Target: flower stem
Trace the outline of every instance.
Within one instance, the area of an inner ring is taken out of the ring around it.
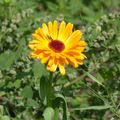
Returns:
[[[47,97],[48,102],[47,100],[48,106],[51,106],[51,101],[53,94],[53,88],[52,84],[53,80],[53,74],[54,73],[50,72],[48,83],[48,99]]]

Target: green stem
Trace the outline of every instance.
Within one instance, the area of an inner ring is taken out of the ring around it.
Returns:
[[[48,102],[47,102],[49,107],[50,105],[51,107],[52,102],[51,104],[51,100],[53,95],[53,88],[52,84],[53,80],[53,74],[54,73],[50,72],[48,84],[48,99],[47,97]]]

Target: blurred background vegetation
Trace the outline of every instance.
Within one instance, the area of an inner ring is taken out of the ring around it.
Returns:
[[[60,90],[62,94],[66,96],[68,107],[68,114],[69,120],[120,120],[120,0],[53,0],[0,0],[0,120],[43,120],[42,115],[43,109],[42,103],[38,96],[39,80],[43,74],[47,77],[47,72],[43,65],[39,61],[31,59],[29,56],[30,51],[27,46],[29,41],[32,40],[31,35],[34,31],[37,28],[44,22],[46,23],[55,19],[59,21],[65,20],[67,22],[71,22],[75,25],[75,29],[81,29],[83,32],[83,38],[87,43],[86,53],[87,58],[84,65],[79,67],[77,70],[72,68],[71,67],[67,68],[67,75],[62,77],[58,75],[58,79],[55,83],[55,89]]]

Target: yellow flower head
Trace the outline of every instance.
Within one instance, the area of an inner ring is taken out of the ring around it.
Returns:
[[[75,67],[79,67],[78,66],[83,64],[83,60],[87,57],[81,52],[83,52],[86,46],[86,42],[81,39],[82,38],[82,34],[80,30],[75,30],[73,33],[73,24],[70,23],[66,24],[63,20],[58,26],[58,22],[55,20],[53,23],[50,21],[47,26],[44,22],[40,28],[36,29],[34,34],[32,34],[34,40],[29,43],[29,47],[34,51],[31,54],[32,57],[35,58],[39,59],[44,65],[46,62],[47,66],[47,69],[53,72],[56,71],[56,70],[58,67],[60,71],[64,76],[65,72],[65,65],[69,65],[70,64]]]

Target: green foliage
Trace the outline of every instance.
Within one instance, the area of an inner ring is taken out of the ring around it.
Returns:
[[[35,79],[40,79],[42,75],[46,75],[47,72],[44,65],[38,60],[36,60],[33,65],[33,72]]]
[[[47,101],[48,97],[47,92],[48,94],[48,85],[47,81],[48,81],[45,77],[41,77],[40,81],[40,85],[38,86],[40,86],[39,90],[39,94],[41,101],[42,99],[43,104],[47,105]]]
[[[2,70],[9,69],[13,63],[15,58],[14,53],[10,52],[5,52],[1,54],[0,55],[0,69]],[[5,62],[6,60],[6,64]]]
[[[29,86],[25,86],[23,89],[22,94],[21,92],[22,96],[29,98],[32,98],[33,96],[33,92],[31,87]]]
[[[43,115],[45,120],[53,120],[54,116],[54,109],[50,107],[47,107],[44,111]]]
[[[56,94],[55,97],[54,104],[53,102],[54,106],[55,106],[59,108],[61,101],[63,105],[62,104],[63,108],[62,106],[63,110],[63,118],[61,119],[66,120],[67,120],[67,104],[65,99],[64,96],[63,96],[60,94]]]
[[[45,0],[31,0],[27,1],[21,0],[0,0],[0,69],[0,120],[56,120],[60,119],[67,120],[67,115],[69,120],[106,120],[110,119],[119,120],[120,118],[120,105],[119,101],[120,91],[120,33],[120,14],[119,10],[120,2],[119,0],[108,0],[107,2],[103,0]],[[76,29],[81,29],[84,34],[82,35],[87,43],[87,48],[85,53],[87,58],[83,66],[81,66],[77,69],[75,69],[70,66],[67,69],[67,75],[61,77],[59,73],[55,73],[52,77],[48,72],[43,64],[38,60],[34,60],[30,58],[30,51],[28,47],[28,42],[32,39],[31,35],[36,28],[39,27],[42,22],[47,22],[56,19],[59,21],[64,20],[68,22],[72,22],[75,26]],[[52,79],[53,84],[52,85],[49,79]],[[51,88],[51,85],[54,86],[54,89]]]

